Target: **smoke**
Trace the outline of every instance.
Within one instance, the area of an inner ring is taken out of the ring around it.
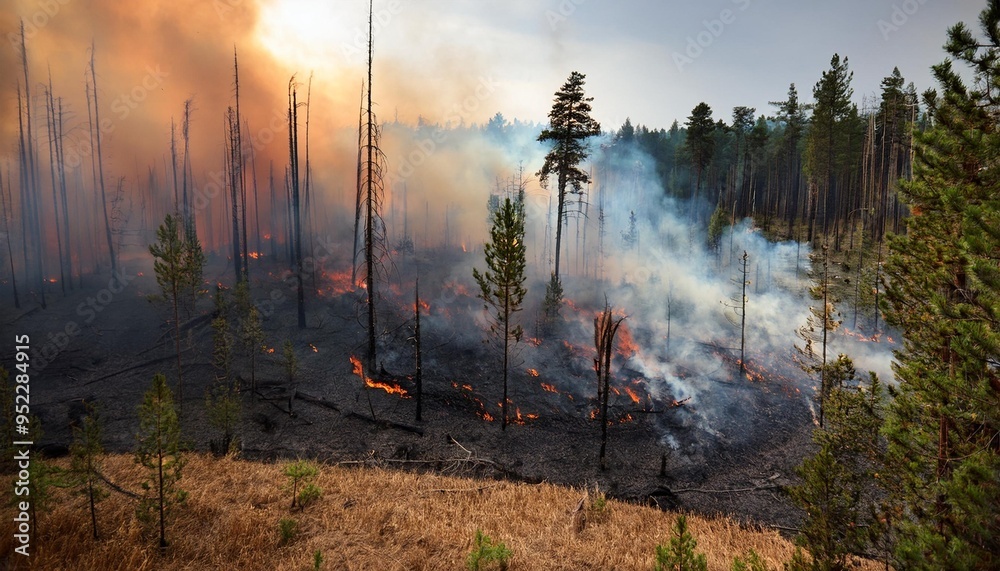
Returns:
[[[8,41],[25,19],[37,142],[47,171],[42,88],[51,66],[53,93],[64,100],[68,176],[77,205],[95,205],[85,86],[93,41],[107,180],[123,180],[129,232],[140,237],[122,247],[145,262],[149,234],[174,204],[169,170],[171,119],[179,125],[185,100],[194,99],[190,157],[196,190],[206,198],[197,229],[208,251],[225,256],[228,238],[222,193],[224,113],[234,103],[233,48],[239,49],[241,112],[247,118],[259,193],[261,232],[284,240],[284,166],[288,161],[286,110],[289,77],[297,72],[299,102],[305,102],[311,63],[316,65],[310,114],[312,230],[342,246],[334,263],[344,264],[352,245],[358,117],[365,44],[365,14],[356,6],[311,14],[304,4],[227,0],[124,3],[108,0],[18,0],[0,16],[0,25]],[[568,300],[562,311],[567,326],[557,335],[582,352],[552,361],[552,347],[525,347],[521,358],[561,391],[582,396],[592,394],[593,376],[585,349],[592,347],[593,315],[607,301],[621,312],[637,350],[616,358],[614,373],[620,385],[640,378],[646,392],[661,405],[685,400],[694,420],[707,428],[733,404],[717,384],[781,380],[811,399],[811,385],[794,363],[797,329],[804,324],[812,301],[805,295],[810,249],[801,243],[771,243],[747,221],[738,221],[710,248],[705,227],[692,223],[690,214],[706,207],[668,199],[649,155],[606,137],[593,143],[593,183],[584,197],[570,196],[560,271]],[[482,265],[482,245],[487,236],[489,198],[522,168],[527,184],[528,306],[520,316],[529,335],[537,338],[539,309],[552,265],[556,219],[552,193],[531,177],[541,166],[545,150],[536,141],[541,126],[496,118],[486,129],[482,123],[502,110],[515,87],[475,72],[478,53],[442,56],[415,81],[406,57],[383,58],[376,47],[374,94],[388,163],[382,214],[390,249],[399,265],[412,261],[435,268],[441,283],[425,290],[434,312],[449,309],[455,314],[432,316],[425,325],[461,347],[481,347],[481,303],[476,301],[470,267]],[[435,29],[422,11],[389,2],[376,20],[376,39],[420,45],[418,30]],[[891,378],[891,346],[836,335],[830,348],[856,356],[858,369]],[[13,103],[18,73],[8,73],[0,91],[0,139],[8,156],[1,166],[16,165],[17,108]],[[99,260],[99,216],[81,206],[74,257],[87,261]],[[747,374],[739,374],[739,314],[743,277],[737,270],[744,250],[748,256],[746,323]],[[312,32],[344,38],[326,51],[297,52]],[[20,70],[18,37],[0,51],[0,67]],[[269,33],[284,20],[304,26],[302,43]],[[42,192],[43,227],[54,226],[50,196]],[[275,176],[274,199],[267,181],[271,165]],[[48,256],[56,257],[54,240],[47,240]],[[304,141],[304,113],[300,110],[300,135]],[[398,247],[410,240],[414,254]]]

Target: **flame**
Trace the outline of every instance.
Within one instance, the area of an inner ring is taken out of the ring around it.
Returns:
[[[541,387],[544,391],[552,393],[559,394],[558,388],[557,390],[555,386],[545,383],[541,383]]]
[[[623,357],[627,359],[638,353],[640,348],[634,340],[632,335],[628,327],[624,321],[619,328],[617,337],[618,345],[618,353]]]
[[[264,239],[269,240],[271,239],[271,235],[272,234],[268,233],[263,236]]]
[[[318,348],[314,345],[311,343],[310,342],[309,346],[313,351],[314,353],[318,353]]]
[[[363,380],[364,384],[370,388],[375,388],[383,390],[389,394],[395,394],[405,398],[409,398],[408,392],[401,387],[395,384],[376,380],[364,375],[363,370],[363,364],[359,359],[352,355],[349,358],[353,368],[353,373]]]
[[[631,387],[626,387],[625,390],[633,402],[637,404],[640,403],[641,399],[638,393]]]
[[[271,347],[272,348],[265,348],[266,353],[271,354],[272,354],[275,352],[275,348]]]
[[[57,283],[57,279],[55,278],[49,278],[48,281],[50,283]]]
[[[449,281],[443,284],[443,289],[452,291],[455,295],[470,296],[470,293],[467,287],[457,281]]]
[[[528,343],[536,347],[540,346],[542,343],[542,339],[533,337],[529,337],[526,339]]]
[[[536,369],[530,368],[526,370],[528,374],[533,377],[539,377],[539,373]]]
[[[252,252],[248,252],[248,256],[252,259],[258,260],[261,256],[261,254],[262,253],[250,251]]]

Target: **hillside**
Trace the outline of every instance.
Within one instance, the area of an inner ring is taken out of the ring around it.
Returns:
[[[667,544],[676,515],[651,508],[607,500],[604,521],[589,522],[577,533],[573,513],[584,494],[582,490],[545,484],[533,485],[410,473],[367,467],[324,466],[317,482],[324,492],[320,500],[303,511],[290,509],[290,493],[283,491],[282,465],[191,454],[181,485],[191,494],[166,531],[171,544],[165,556],[159,555],[155,540],[144,537],[134,515],[135,501],[117,492],[99,504],[100,541],[93,542],[85,498],[65,490],[56,490],[53,511],[42,517],[29,568],[21,557],[0,561],[0,567],[12,569],[141,570],[220,569],[312,569],[314,551],[322,551],[325,569],[357,569],[400,570],[463,569],[477,528],[514,551],[510,570],[595,569],[652,569],[655,544]],[[710,569],[729,570],[732,559],[753,547],[775,570],[790,557],[794,546],[775,531],[748,529],[728,520],[690,516],[690,528],[708,559]],[[129,455],[109,455],[103,464],[106,476],[126,489],[139,491],[143,472]],[[283,517],[298,520],[297,538],[282,546],[278,524]],[[0,536],[0,553],[12,553],[10,534]],[[4,506],[3,516],[8,522],[11,510]]]

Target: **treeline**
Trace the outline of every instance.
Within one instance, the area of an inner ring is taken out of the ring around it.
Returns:
[[[728,118],[716,118],[713,109],[704,102],[695,107],[682,125],[676,120],[669,129],[655,129],[625,121],[595,160],[599,184],[628,184],[628,169],[637,149],[653,160],[652,169],[667,196],[692,201],[692,215],[704,222],[714,208],[725,212],[730,221],[750,217],[776,236],[807,241],[828,240],[836,251],[842,249],[845,239],[881,240],[887,231],[900,232],[905,209],[897,198],[897,181],[912,173],[912,132],[926,129],[927,117],[920,110],[915,86],[907,84],[897,68],[882,81],[879,99],[865,101],[860,109],[853,101],[852,76],[847,59],[834,54],[830,65],[813,88],[812,101],[805,101],[793,83],[783,100],[772,102],[772,114],[759,113],[756,108],[736,107]]]

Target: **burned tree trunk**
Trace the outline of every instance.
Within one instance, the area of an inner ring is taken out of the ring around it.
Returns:
[[[416,394],[415,398],[416,402],[416,421],[422,421],[422,354],[420,324],[420,307],[419,284],[419,278],[415,283],[415,300],[414,309],[415,313],[414,317],[415,321],[414,333],[415,351],[415,359],[416,363],[415,372]]]
[[[99,116],[98,93],[96,78],[95,59],[96,46],[92,41],[92,46],[90,63],[91,79],[93,90],[94,127],[97,149],[97,161],[99,177],[101,200],[101,207],[103,214],[105,225],[105,231],[112,272],[115,273],[117,269],[117,264],[114,249],[110,219],[108,214],[106,192],[103,169],[103,159],[101,141],[101,124]]]
[[[295,79],[293,75],[289,82],[289,106],[288,110],[290,154],[290,169],[289,167],[291,198],[291,206],[293,217],[293,249],[294,263],[297,279],[297,303],[298,323],[299,329],[304,329],[306,325],[304,302],[304,292],[302,272],[301,222],[298,165],[297,99],[297,94],[295,88]]]
[[[610,388],[610,376],[611,360],[614,344],[614,340],[618,330],[625,317],[615,319],[612,315],[612,308],[607,303],[602,313],[594,319],[595,331],[595,344],[597,352],[596,365],[599,383],[599,396],[601,427],[601,442],[599,454],[599,463],[602,470],[607,469],[606,458],[606,453],[608,418],[608,404]]]

